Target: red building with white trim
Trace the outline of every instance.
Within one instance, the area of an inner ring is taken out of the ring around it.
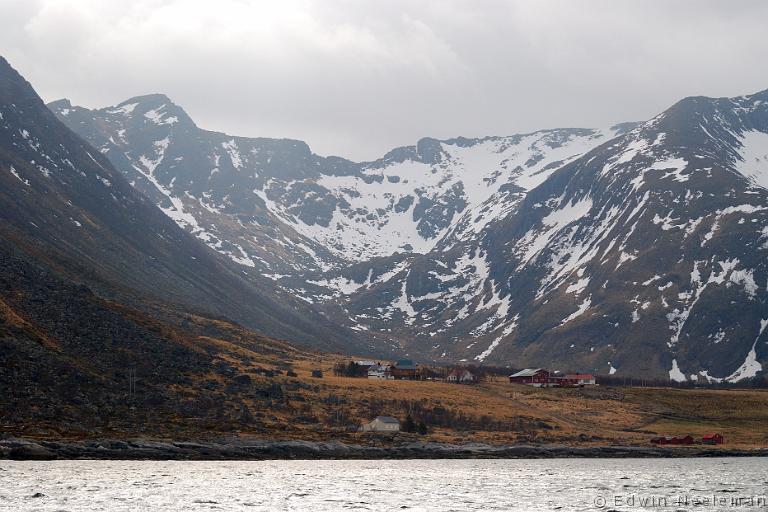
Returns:
[[[550,371],[540,368],[536,368],[534,369],[525,369],[509,376],[509,382],[513,383],[529,385],[536,387],[546,387],[550,385]]]

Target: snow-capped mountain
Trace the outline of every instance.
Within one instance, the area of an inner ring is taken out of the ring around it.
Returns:
[[[314,155],[302,141],[238,138],[198,129],[185,113],[163,96],[138,97],[113,107],[93,111],[72,106],[64,100],[49,105],[62,120],[102,151],[125,175],[180,224],[230,259],[271,277],[284,289],[323,308],[328,317],[398,351],[439,360],[467,360],[519,366],[536,364],[622,375],[668,376],[673,379],[738,380],[757,374],[766,359],[766,271],[763,251],[767,250],[768,93],[733,99],[688,98],[645,124],[625,124],[608,130],[560,129],[513,136],[445,140],[423,139],[415,146],[395,149],[376,162],[357,163]]]
[[[689,98],[648,122],[600,146],[557,170],[544,183],[527,193],[510,214],[490,225],[482,238],[463,244],[447,244],[396,269],[387,282],[354,294],[347,308],[354,318],[369,320],[374,331],[385,325],[403,325],[402,340],[411,337],[435,356],[460,357],[471,360],[578,367],[604,373],[665,375],[675,380],[741,380],[762,370],[767,355],[765,329],[768,324],[766,251],[768,247],[768,195],[765,178],[768,144],[768,92],[734,99]],[[382,322],[387,316],[399,321]]]
[[[64,122],[84,136],[124,172],[135,186],[155,200],[167,214],[217,251],[242,264],[274,276],[343,268],[350,263],[401,253],[426,253],[438,244],[461,216],[466,218],[465,235],[476,232],[501,212],[491,209],[491,205],[537,186],[558,167],[611,137],[618,130],[549,130],[526,135],[440,141],[424,138],[415,146],[395,149],[376,162],[360,163],[316,155],[301,141],[236,137],[199,129],[186,113],[162,94],[133,98],[116,106],[92,111],[77,107],[64,100],[49,105]]]

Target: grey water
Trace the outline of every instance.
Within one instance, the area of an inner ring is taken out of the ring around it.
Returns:
[[[315,461],[309,460],[233,462],[136,461],[68,461],[34,462],[0,461],[0,511],[290,511],[301,510],[324,511],[351,510],[465,511],[469,510],[572,511],[625,510],[768,511],[768,458],[694,458],[690,459],[556,459],[534,460],[413,460]]]

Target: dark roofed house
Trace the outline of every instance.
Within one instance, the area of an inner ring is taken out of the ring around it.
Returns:
[[[429,366],[420,365],[418,370],[419,378],[422,380],[441,380],[444,378],[444,374],[440,371],[434,368],[430,368]]]
[[[400,380],[416,380],[418,377],[418,368],[411,360],[406,359],[400,360],[390,368],[390,373],[393,379]]]

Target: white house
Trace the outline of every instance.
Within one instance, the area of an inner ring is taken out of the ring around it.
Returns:
[[[367,375],[369,379],[380,379],[385,380],[392,379],[391,373],[389,365],[380,365],[374,364],[368,368]]]
[[[565,379],[570,380],[575,385],[579,386],[592,385],[596,385],[596,380],[594,375],[590,374],[570,374],[566,375]]]
[[[477,377],[473,373],[466,369],[455,369],[449,373],[445,381],[456,383],[469,384],[477,382]]]
[[[379,416],[371,421],[362,425],[358,430],[365,432],[398,432],[400,429],[400,422],[395,418],[388,416]]]

